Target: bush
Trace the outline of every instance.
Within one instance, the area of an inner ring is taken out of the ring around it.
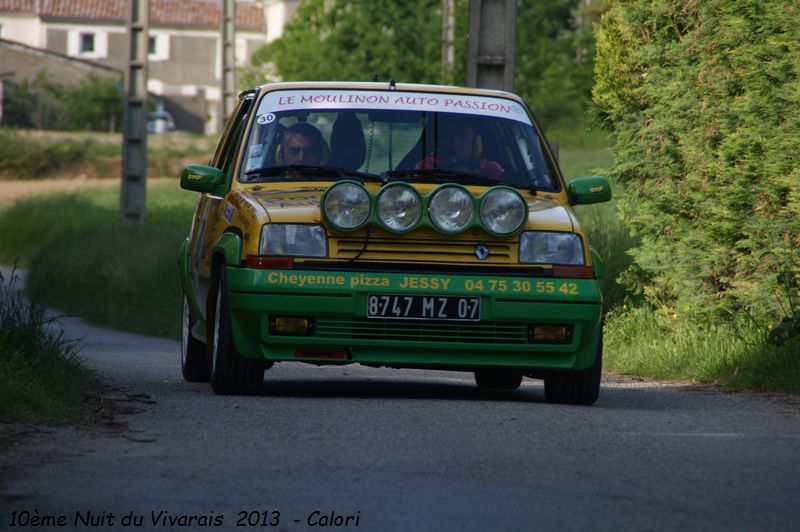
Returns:
[[[121,125],[123,108],[122,101],[123,97],[122,88],[118,81],[90,75],[77,84],[67,85],[56,82],[45,69],[31,81],[26,80],[16,84],[9,83],[4,99],[3,124],[16,127],[55,130],[76,130],[113,131]]]
[[[732,322],[744,314],[765,325],[786,314],[787,297],[797,298],[796,286],[787,293],[781,280],[798,276],[800,265],[796,251],[800,245],[800,153],[797,149],[800,122],[800,5],[786,0],[639,0],[617,3],[603,18],[597,32],[594,98],[597,115],[612,129],[617,158],[612,173],[628,190],[619,211],[640,242],[631,252],[635,263],[625,273],[625,285],[639,287],[651,303],[676,309],[679,314]]]

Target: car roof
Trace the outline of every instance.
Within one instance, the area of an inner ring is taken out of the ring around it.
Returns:
[[[275,90],[298,89],[333,89],[356,90],[392,90],[414,92],[427,92],[464,94],[480,96],[500,97],[514,100],[524,105],[523,100],[515,94],[507,91],[487,89],[443,85],[400,83],[392,85],[388,82],[347,82],[325,81],[291,81],[265,84],[241,93],[240,98],[254,91],[265,92]]]

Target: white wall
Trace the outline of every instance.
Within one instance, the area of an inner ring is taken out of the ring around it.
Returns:
[[[286,22],[286,5],[281,0],[268,2],[264,9],[264,13],[266,18],[267,32],[266,41],[270,42],[278,38],[282,35],[284,26]]]
[[[16,41],[31,47],[45,47],[46,34],[42,29],[40,20],[34,14],[16,14],[6,13],[0,15],[0,26],[2,26],[2,33],[0,36],[4,39]]]

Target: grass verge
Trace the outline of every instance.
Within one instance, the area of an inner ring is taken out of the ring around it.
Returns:
[[[606,334],[606,361],[608,366],[619,372],[660,378],[722,384],[733,389],[800,393],[800,341],[796,338],[779,347],[768,343],[766,331],[751,323],[734,324],[704,323],[686,320],[675,313],[643,307],[629,308],[625,305],[607,315]]]
[[[180,330],[180,292],[176,261],[179,246],[187,234],[196,195],[180,190],[176,184],[148,187],[147,224],[139,229],[120,226],[118,210],[119,188],[94,188],[71,194],[56,194],[20,200],[0,211],[0,261],[8,263],[19,257],[21,264],[29,269],[27,284],[29,294],[64,312],[82,316],[98,324],[145,334],[177,338]]]
[[[79,416],[83,396],[95,386],[93,374],[80,364],[76,356],[79,345],[75,342],[66,340],[54,320],[46,316],[44,306],[35,302],[29,304],[21,299],[18,289],[18,279],[13,272],[10,277],[4,277],[0,272],[0,419],[6,422],[27,422],[56,424],[65,423]]]

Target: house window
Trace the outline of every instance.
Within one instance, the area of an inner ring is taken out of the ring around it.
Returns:
[[[67,55],[89,59],[102,59],[108,57],[108,32],[101,29],[87,28],[80,28],[82,29],[70,30],[67,37]]]
[[[80,53],[84,54],[91,53],[95,53],[95,35],[92,33],[80,33]]]
[[[161,32],[157,32],[148,36],[148,59],[151,61],[165,61],[169,59],[170,40],[169,35]]]

